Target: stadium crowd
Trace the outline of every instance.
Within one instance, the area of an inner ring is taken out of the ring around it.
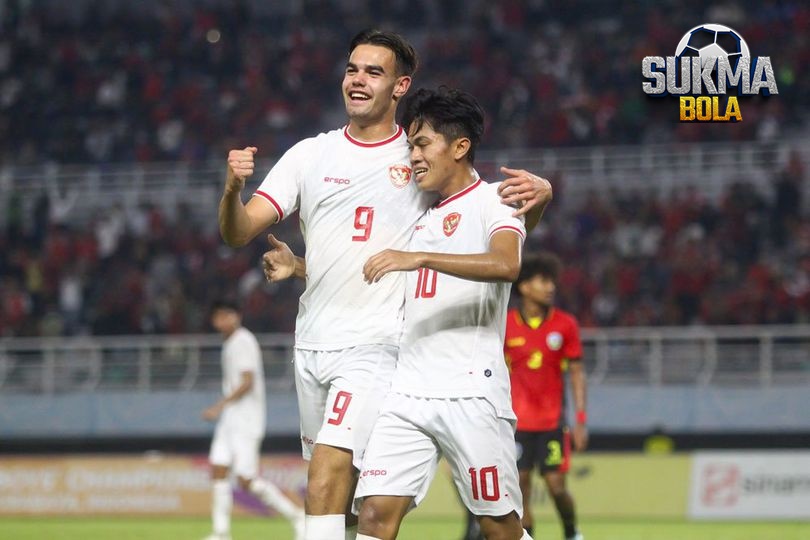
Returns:
[[[5,169],[32,164],[98,164],[166,161],[221,163],[228,148],[255,145],[264,159],[276,158],[295,141],[346,121],[338,83],[344,68],[346,39],[359,28],[372,25],[396,29],[408,36],[422,55],[415,86],[461,86],[476,95],[489,113],[486,149],[733,139],[781,140],[804,128],[810,94],[810,6],[792,1],[718,3],[710,7],[692,0],[649,3],[586,0],[426,1],[327,0],[299,2],[223,0],[163,2],[12,0],[0,3],[0,161]],[[730,187],[719,201],[704,200],[698,187],[663,199],[630,194],[594,193],[581,205],[552,205],[542,226],[528,239],[528,249],[550,248],[566,262],[560,289],[560,305],[577,315],[584,326],[808,322],[810,318],[810,217],[801,208],[802,165],[796,160],[774,176],[772,193],[759,193],[742,181]],[[170,215],[152,205],[108,207],[100,216],[80,222],[64,218],[69,201],[44,193],[31,209],[10,186],[0,220],[0,336],[206,332],[206,307],[212,298],[228,291],[244,298],[246,326],[264,331],[291,332],[301,287],[265,285],[257,262],[265,244],[257,239],[248,250],[224,248],[213,222],[202,222],[185,206]],[[640,57],[669,54],[697,16],[701,20],[726,22],[742,33],[754,55],[771,55],[779,88],[778,99],[752,98],[744,105],[744,122],[734,125],[695,125],[675,122],[673,108],[655,106],[641,91]],[[292,219],[276,232],[303,251]]]
[[[251,141],[266,156],[277,156],[297,140],[342,123],[345,117],[336,82],[344,68],[347,38],[366,25],[394,28],[408,36],[422,55],[416,86],[445,84],[470,90],[490,114],[488,147],[529,147],[732,139],[772,140],[790,133],[810,103],[810,45],[806,37],[810,23],[810,6],[798,1],[716,3],[711,6],[692,0],[647,3],[614,1],[510,0],[494,3],[478,0],[372,2],[368,0],[285,2],[224,0],[165,2],[8,1],[0,4],[0,156],[3,164],[94,163],[170,160],[201,161],[221,158],[226,149]],[[779,88],[779,99],[747,99],[743,122],[733,126],[678,124],[674,107],[652,107],[654,100],[641,94],[641,57],[648,55],[672,55],[680,37],[697,21],[723,21],[742,33],[754,55],[771,55]]]
[[[774,176],[771,193],[760,193],[744,182],[732,184],[717,202],[706,200],[697,189],[684,190],[665,200],[626,193],[610,196],[593,194],[580,204],[550,206],[543,223],[527,241],[526,250],[551,249],[566,262],[559,289],[559,305],[575,314],[584,326],[793,323],[810,321],[810,215],[802,209],[802,183],[806,172],[797,158]],[[226,293],[243,299],[246,324],[258,331],[292,332],[302,284],[278,286],[265,283],[258,261],[267,244],[259,238],[246,249],[231,250],[222,243],[212,218],[204,223],[183,205],[170,217],[148,203],[128,210],[116,205],[83,225],[73,221],[55,222],[52,201],[44,194],[27,215],[16,197],[11,197],[0,232],[0,336],[208,332],[206,316],[210,301]],[[295,218],[284,221],[274,233],[289,242],[296,252],[303,253]]]
[[[292,332],[298,297],[303,288],[266,286],[258,264],[264,246],[257,241],[248,249],[233,250],[225,246],[211,222],[198,224],[187,206],[180,206],[171,220],[153,205],[145,204],[127,211],[119,205],[113,206],[85,224],[54,222],[48,195],[43,194],[26,217],[17,197],[11,197],[0,244],[0,336],[52,336],[91,333],[95,335],[206,332],[210,303],[217,298],[229,295],[243,300],[246,320],[254,327],[279,332]],[[286,223],[287,236],[294,237],[291,226]]]

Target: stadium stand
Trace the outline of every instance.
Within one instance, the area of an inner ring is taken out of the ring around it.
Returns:
[[[363,0],[288,2],[223,0],[163,2],[14,0],[0,3],[0,389],[9,419],[30,413],[30,421],[5,422],[6,435],[69,436],[116,435],[117,422],[128,414],[127,401],[99,424],[93,412],[111,406],[102,398],[120,390],[143,406],[173,406],[179,390],[201,393],[201,404],[216,390],[217,342],[205,336],[207,305],[225,292],[245,300],[245,324],[263,334],[268,382],[284,396],[280,433],[296,432],[289,368],[290,338],[301,285],[266,285],[257,263],[265,245],[261,239],[238,251],[223,246],[214,219],[227,148],[258,145],[257,179],[295,141],[346,121],[337,85],[345,60],[345,42],[358,28],[374,24],[406,33],[422,55],[416,86],[460,85],[479,96],[491,119],[477,166],[486,179],[496,180],[498,164],[524,167],[553,179],[556,199],[526,247],[552,249],[566,261],[559,302],[583,322],[587,368],[598,402],[617,404],[617,420],[593,414],[595,429],[653,429],[656,421],[684,431],[724,425],[741,429],[807,431],[805,386],[810,368],[810,221],[807,170],[810,165],[810,47],[806,38],[810,8],[801,2],[735,2],[707,6],[695,0],[642,3],[613,0],[393,1],[384,4]],[[694,18],[725,21],[743,34],[754,54],[772,56],[780,94],[744,101],[744,122],[734,125],[690,125],[677,122],[677,111],[642,95],[639,58],[651,54],[669,55]],[[294,217],[274,231],[300,253],[302,248]],[[188,408],[167,419],[164,433],[180,433]],[[746,395],[699,393],[699,389],[747,386]],[[717,415],[718,402],[751,407],[751,417],[732,407]],[[627,387],[642,393],[647,401],[624,401]],[[785,402],[794,415],[773,415]],[[50,402],[51,416],[31,404]]]
[[[585,327],[806,323],[810,318],[810,216],[802,209],[808,153],[785,152],[785,164],[756,186],[745,176],[730,175],[714,198],[693,184],[661,193],[631,189],[596,192],[599,176],[577,173],[578,191],[573,191],[565,173],[557,178],[558,196],[543,225],[528,239],[527,250],[543,247],[558,252],[567,262],[560,289],[560,304],[577,315]],[[300,286],[267,285],[257,265],[265,243],[258,239],[248,249],[234,250],[223,245],[215,228],[217,168],[205,174],[209,199],[200,211],[173,190],[176,205],[168,206],[145,199],[135,204],[105,204],[96,196],[95,210],[81,208],[77,199],[94,200],[82,183],[66,181],[54,191],[12,190],[7,193],[4,226],[0,233],[0,336],[47,336],[184,333],[206,332],[206,307],[218,294],[229,293],[245,299],[247,325],[275,332],[292,332]],[[276,234],[303,252],[295,220],[287,220]],[[114,200],[115,187],[102,190]],[[481,169],[494,169],[492,162],[483,161]],[[73,189],[74,195],[58,194]]]
[[[294,2],[227,1],[173,2],[171,9],[158,1],[5,2],[0,13],[0,155],[4,164],[145,162],[182,160],[189,163],[221,158],[229,147],[248,139],[266,156],[276,156],[296,141],[343,121],[344,115],[334,82],[343,68],[345,41],[360,27],[371,25],[395,28],[408,36],[422,54],[422,68],[415,84],[462,86],[477,96],[490,115],[488,146],[502,148],[730,140],[772,141],[796,133],[806,116],[810,83],[806,34],[810,10],[804,2],[741,2],[708,8],[696,0],[641,3],[586,1],[506,1],[390,2],[385,5],[365,0]],[[744,122],[734,126],[680,124],[640,93],[640,58],[646,55],[671,55],[683,32],[701,11],[707,20],[722,19],[742,33],[754,54],[773,57],[780,99],[746,102]],[[779,51],[774,50],[773,34],[779,34]]]

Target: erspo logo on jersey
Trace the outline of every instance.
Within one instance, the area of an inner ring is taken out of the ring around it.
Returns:
[[[680,122],[738,122],[743,120],[738,97],[779,94],[770,56],[752,57],[744,38],[732,28],[718,24],[703,24],[688,31],[681,39],[676,48],[674,56],[647,56],[642,60],[643,90],[649,96],[678,96],[680,104]],[[733,89],[737,95],[729,95]]]
[[[329,177],[328,176],[323,179],[324,183],[330,183],[340,185],[349,185],[351,181],[350,180],[350,179],[343,178]]]
[[[444,217],[443,223],[443,231],[446,236],[449,237],[456,231],[460,222],[461,216],[459,213],[454,212]]]
[[[412,168],[404,164],[396,164],[389,167],[389,178],[393,186],[397,188],[403,188],[410,182],[412,173]]]

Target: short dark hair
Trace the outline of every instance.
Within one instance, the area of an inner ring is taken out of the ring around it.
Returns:
[[[475,98],[470,94],[461,90],[451,89],[443,86],[436,90],[420,89],[404,101],[400,123],[410,134],[412,125],[417,131],[426,122],[438,133],[442,134],[447,141],[451,141],[464,137],[471,141],[471,145],[466,157],[470,163],[474,162],[475,152],[484,131],[484,113],[482,108]]]
[[[221,298],[213,301],[210,308],[209,312],[212,316],[217,310],[226,310],[233,311],[237,313],[241,313],[240,305],[236,301],[229,298]]]
[[[352,39],[349,49],[349,56],[353,52],[356,47],[360,45],[367,44],[384,47],[390,50],[395,54],[397,75],[400,76],[406,75],[411,76],[416,72],[418,65],[418,61],[416,52],[412,45],[400,35],[396,33],[387,31],[382,31],[375,29],[367,29],[360,32]]]
[[[562,266],[561,260],[555,255],[549,252],[540,252],[538,254],[524,258],[519,276],[515,283],[517,285],[530,280],[537,276],[539,276],[550,279],[556,283],[558,281]]]

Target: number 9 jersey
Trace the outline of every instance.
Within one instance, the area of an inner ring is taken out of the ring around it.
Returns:
[[[406,249],[416,221],[435,199],[435,195],[422,193],[413,181],[406,136],[400,126],[392,137],[375,143],[365,143],[352,138],[345,127],[301,141],[286,152],[268,174],[254,195],[272,204],[282,220],[299,209],[300,227],[306,243],[307,288],[301,297],[296,325],[296,348],[316,350],[337,350],[360,345],[377,344],[398,345],[401,331],[405,278],[404,273],[394,273],[372,286],[364,282],[362,268],[369,257],[387,248],[402,250]]]

